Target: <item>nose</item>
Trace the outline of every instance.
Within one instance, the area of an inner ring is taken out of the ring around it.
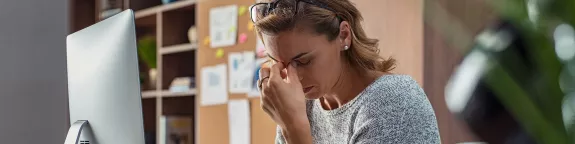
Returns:
[[[296,67],[298,75],[298,77],[301,83],[301,81],[302,81],[304,76],[303,73],[304,73],[302,69],[300,69],[297,67]]]
[[[303,69],[300,69],[300,67],[294,63],[291,63],[294,61],[291,61],[287,63],[283,62],[280,62],[285,66],[283,67],[287,67],[291,65],[292,66],[296,69],[298,73],[298,77],[300,81],[300,83],[303,79]]]

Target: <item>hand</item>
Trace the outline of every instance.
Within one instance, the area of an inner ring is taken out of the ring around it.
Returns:
[[[261,108],[284,130],[283,134],[287,141],[291,143],[311,143],[311,131],[309,127],[309,122],[307,117],[305,97],[296,70],[293,66],[289,65],[288,64],[287,73],[282,73],[285,68],[281,63],[276,63],[270,68],[264,68],[260,69],[260,79],[259,84],[261,95]]]

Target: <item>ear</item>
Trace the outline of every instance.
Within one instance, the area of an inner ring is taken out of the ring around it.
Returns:
[[[340,24],[340,32],[338,38],[341,44],[341,47],[347,46],[351,47],[351,35],[352,37],[351,25],[346,21],[342,21]]]

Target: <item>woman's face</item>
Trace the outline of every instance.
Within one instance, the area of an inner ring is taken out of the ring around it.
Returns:
[[[305,31],[286,31],[273,36],[263,34],[262,38],[264,42],[268,56],[271,62],[283,63],[284,65],[288,64],[295,66],[306,97],[308,99],[316,99],[321,97],[327,93],[331,92],[342,71],[342,61],[341,54],[343,47],[343,41],[338,38],[329,42],[326,35],[320,35]]]

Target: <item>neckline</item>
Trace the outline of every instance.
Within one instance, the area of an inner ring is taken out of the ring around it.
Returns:
[[[394,74],[388,74],[386,75],[381,76],[375,80],[370,84],[361,92],[354,98],[350,101],[338,108],[330,110],[325,110],[321,105],[320,99],[317,99],[313,100],[313,109],[314,109],[321,112],[322,113],[328,115],[336,115],[340,114],[344,112],[355,104],[360,98],[364,97],[365,93],[368,91],[370,91],[375,88],[376,84],[377,83],[388,77],[393,76],[398,76]]]

